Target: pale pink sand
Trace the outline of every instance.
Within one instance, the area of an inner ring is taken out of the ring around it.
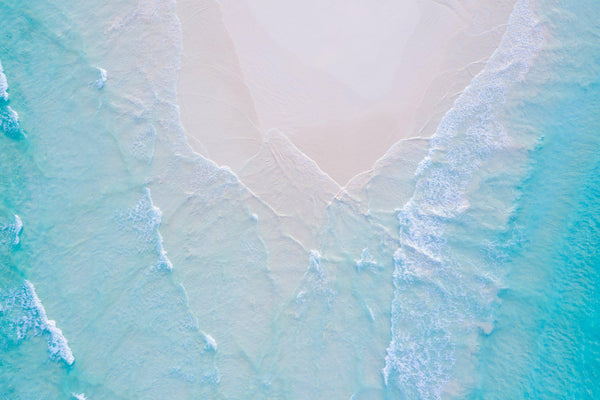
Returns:
[[[363,0],[315,0],[293,1],[267,0],[177,0],[177,12],[182,25],[184,49],[178,91],[182,122],[192,148],[220,165],[228,165],[260,203],[266,207],[288,237],[300,246],[311,246],[326,206],[354,176],[347,193],[357,193],[373,174],[392,162],[407,146],[394,146],[400,139],[431,136],[441,118],[498,45],[514,2],[510,0],[385,0],[367,2]]]
[[[458,93],[481,68],[498,43],[512,6],[512,1],[392,0],[373,2],[350,0],[286,2],[275,0],[222,0],[218,3],[205,0],[178,0],[178,10],[184,33],[184,55],[179,90],[183,124],[194,148],[220,164],[229,166],[235,171],[258,150],[265,132],[276,127],[341,186],[357,174],[368,169],[400,138],[431,134],[441,115],[447,110]]]

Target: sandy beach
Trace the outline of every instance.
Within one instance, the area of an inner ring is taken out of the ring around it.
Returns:
[[[264,133],[274,128],[279,130],[341,186],[352,177],[370,168],[398,139],[431,135],[440,118],[463,88],[482,67],[500,41],[513,1],[458,2],[454,1],[441,2],[414,0],[366,5],[356,2],[332,2],[325,6],[316,1],[296,5],[266,0],[252,2],[228,0],[179,0],[178,14],[182,24],[184,53],[178,89],[183,123],[193,148],[221,165],[229,165],[235,172],[259,150]]]
[[[320,221],[316,209],[321,209],[354,177],[369,170],[401,139],[432,136],[440,120],[456,98],[482,68],[499,43],[512,8],[513,1],[452,1],[410,0],[399,2],[387,1],[369,5],[356,1],[284,3],[268,0],[252,1],[241,0],[178,0],[176,9],[182,26],[184,51],[178,85],[178,96],[183,126],[193,149],[221,166],[229,166],[248,188],[277,212],[296,219],[292,233],[307,239]],[[276,132],[277,140],[268,132]]]

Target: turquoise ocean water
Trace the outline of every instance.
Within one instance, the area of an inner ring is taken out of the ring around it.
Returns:
[[[179,121],[176,87],[181,49],[181,33],[173,1],[0,1],[0,376],[0,399],[600,399],[600,6],[596,1],[517,0],[502,42],[484,69],[463,92],[431,138],[401,141],[383,158],[358,195],[340,195],[330,203],[310,250],[282,232],[280,218],[229,171],[190,151]]]

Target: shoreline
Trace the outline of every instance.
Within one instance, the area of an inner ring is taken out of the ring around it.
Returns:
[[[289,51],[276,45],[243,2],[221,2],[205,1],[200,4],[189,0],[179,0],[176,5],[183,36],[183,52],[178,91],[182,122],[191,147],[201,154],[238,172],[246,162],[260,151],[266,132],[271,129],[279,129],[308,158],[342,187],[353,178],[369,169],[399,140],[419,136],[431,136],[441,117],[451,106],[453,101],[483,67],[500,42],[513,2],[487,2],[456,9],[425,1],[414,0],[413,6],[418,8],[419,20],[409,34],[398,40],[405,43],[401,56],[395,55],[397,66],[387,91],[369,99],[327,72],[312,67]]]

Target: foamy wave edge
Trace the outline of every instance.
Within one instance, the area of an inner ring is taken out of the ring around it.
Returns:
[[[28,299],[37,313],[39,318],[40,326],[43,332],[48,334],[48,349],[53,359],[61,359],[68,365],[72,365],[75,359],[71,350],[68,345],[68,341],[63,334],[61,329],[56,326],[56,322],[53,320],[49,320],[44,307],[36,293],[34,286],[30,281],[25,280],[24,285],[25,292]]]
[[[4,72],[1,62],[0,63],[0,129],[3,131],[5,135],[14,139],[25,137],[25,133],[21,131],[18,113],[7,104],[9,99],[8,88],[9,88],[7,78]]]
[[[417,316],[403,316],[402,291],[410,279],[422,279],[422,272],[429,267],[443,264],[444,225],[440,220],[456,217],[469,208],[465,193],[467,184],[485,157],[508,144],[506,134],[496,118],[494,107],[503,105],[505,89],[511,84],[523,79],[540,47],[543,35],[528,0],[517,0],[510,16],[506,31],[499,46],[493,54],[483,70],[475,77],[444,117],[432,138],[429,153],[420,163],[415,175],[417,182],[414,195],[399,213],[401,244],[394,257],[395,270],[394,275],[395,296],[392,306],[392,338],[387,350],[383,372],[386,387],[392,378],[401,386],[423,398],[440,399],[454,363],[454,345],[450,333],[449,321],[441,322],[440,310],[425,310],[427,320],[420,324],[408,325],[417,329],[435,329],[440,336],[430,337],[423,343],[425,332],[417,331],[415,336],[400,330],[398,324],[407,323],[405,319]],[[452,140],[462,130],[467,130],[465,134],[471,147],[452,145]],[[434,156],[444,157],[448,162],[448,169],[444,170],[435,164]],[[435,360],[429,356],[443,357]],[[427,321],[435,325],[431,327],[427,325]],[[429,350],[427,345],[437,347]],[[410,347],[411,340],[415,346]]]
[[[124,229],[134,231],[143,244],[143,251],[152,250],[156,253],[158,259],[152,269],[172,271],[174,266],[169,259],[164,248],[164,241],[159,229],[162,222],[162,211],[153,202],[150,189],[146,187],[143,195],[139,200],[136,206],[120,216],[125,220]]]
[[[9,96],[7,90],[8,92],[8,84],[6,76],[4,73],[3,68],[1,62],[0,63],[0,99],[2,99],[7,102]]]

